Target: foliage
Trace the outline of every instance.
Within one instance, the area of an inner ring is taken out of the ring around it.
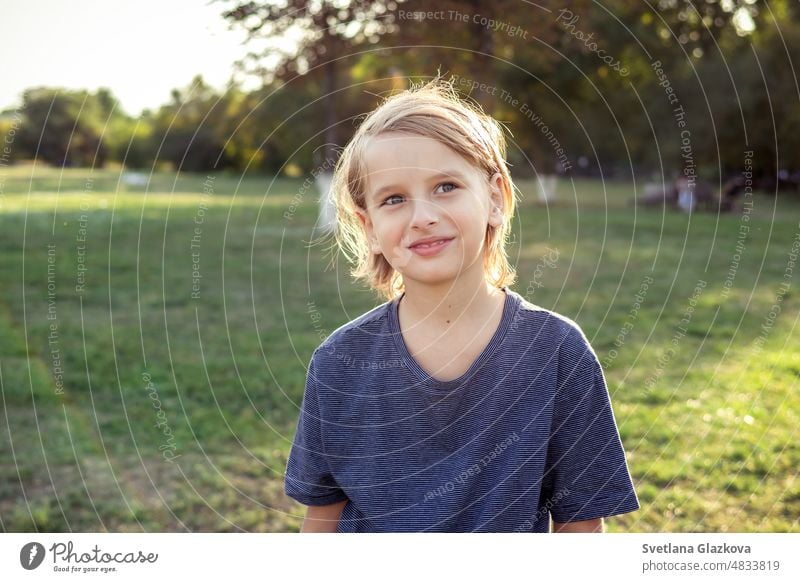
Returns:
[[[800,60],[800,7],[789,0],[662,1],[650,4],[613,0],[601,4],[584,0],[562,3],[545,0],[534,5],[514,0],[425,3],[421,0],[266,2],[219,0],[221,18],[248,31],[253,50],[238,66],[263,80],[262,88],[246,93],[232,80],[221,94],[207,85],[199,74],[188,87],[174,89],[170,102],[135,119],[124,113],[108,89],[94,93],[37,87],[25,93],[23,128],[19,130],[10,160],[36,157],[53,165],[102,165],[109,159],[142,169],[165,163],[182,170],[204,172],[223,169],[276,172],[291,166],[308,171],[335,157],[355,129],[358,120],[387,95],[438,74],[454,80],[459,89],[502,122],[511,134],[509,157],[518,176],[567,171],[573,174],[630,177],[635,174],[674,176],[690,167],[702,178],[717,180],[741,174],[745,150],[754,150],[753,169],[762,188],[796,187],[800,178],[800,92],[794,67]],[[8,130],[8,115],[0,118],[0,132]]]

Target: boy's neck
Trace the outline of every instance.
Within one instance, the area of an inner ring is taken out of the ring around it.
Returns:
[[[487,282],[481,273],[481,280],[471,283],[461,280],[453,284],[440,287],[432,287],[428,285],[406,284],[405,294],[401,300],[403,319],[415,325],[445,330],[459,324],[465,324],[471,321],[485,319],[486,314],[494,312],[500,302],[505,302],[505,293],[500,289],[494,287]]]

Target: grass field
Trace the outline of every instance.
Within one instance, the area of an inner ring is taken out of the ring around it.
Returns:
[[[295,426],[308,359],[323,335],[377,304],[374,294],[350,282],[345,263],[329,269],[323,245],[310,245],[316,218],[316,192],[298,179],[156,174],[147,187],[119,183],[119,172],[25,167],[4,168],[0,180],[0,527],[6,531],[297,531],[302,508],[282,493],[282,476]],[[603,364],[642,510],[607,520],[608,531],[660,532],[800,531],[800,434],[799,266],[789,264],[792,245],[800,236],[800,201],[756,194],[748,223],[739,213],[719,217],[646,210],[627,204],[635,192],[631,183],[561,182],[557,204],[539,205],[530,182],[519,183],[523,196],[510,250],[519,274],[515,289],[530,301],[575,319],[584,329]],[[554,248],[559,256],[551,267],[542,261]]]

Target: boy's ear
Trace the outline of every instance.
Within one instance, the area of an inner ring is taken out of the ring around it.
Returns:
[[[501,226],[504,220],[504,209],[505,203],[503,193],[504,180],[502,175],[498,171],[489,178],[490,202],[489,225],[496,227]]]
[[[357,208],[356,213],[363,227],[369,243],[371,251],[375,254],[380,254],[381,252],[380,248],[374,235],[374,231],[372,222],[367,212],[361,208]]]

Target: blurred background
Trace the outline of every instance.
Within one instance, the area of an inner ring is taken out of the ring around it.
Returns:
[[[519,275],[513,288],[529,301],[576,319],[601,359],[642,509],[607,521],[609,531],[800,531],[798,293],[800,227],[800,4],[787,0],[537,1],[285,1],[64,2],[4,1],[0,137],[0,525],[4,531],[297,531],[304,509],[283,494],[283,472],[296,424],[308,360],[314,348],[335,329],[382,301],[350,277],[348,263],[330,251],[332,223],[326,188],[337,156],[363,117],[385,97],[439,75],[502,123],[508,131],[508,157],[521,201],[509,250]]]

